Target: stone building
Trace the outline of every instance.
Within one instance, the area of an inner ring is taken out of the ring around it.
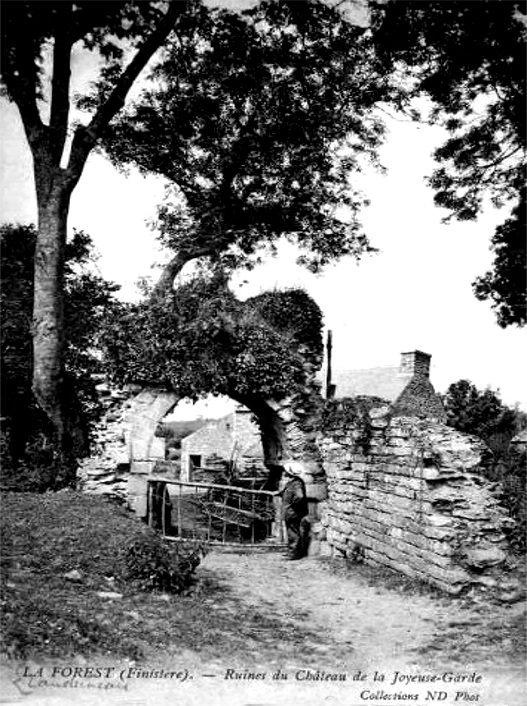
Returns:
[[[241,406],[237,406],[236,410],[222,418],[210,421],[202,427],[185,438],[181,442],[181,481],[192,481],[201,468],[213,466],[217,466],[219,474],[222,470],[232,467],[239,473],[243,473],[246,469],[254,468],[256,462],[259,472],[265,472],[259,427],[252,420],[252,415],[249,410]]]
[[[415,349],[415,351],[401,353],[401,361],[399,366],[373,368],[362,370],[336,370],[333,375],[332,382],[334,389],[332,397],[339,398],[372,397],[389,402],[393,412],[400,414],[409,414],[445,421],[446,415],[443,406],[430,381],[430,367],[431,355]]]

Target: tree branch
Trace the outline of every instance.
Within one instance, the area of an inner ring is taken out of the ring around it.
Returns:
[[[199,257],[203,257],[214,254],[215,250],[214,246],[206,246],[208,247],[196,248],[190,251],[187,250],[178,252],[165,266],[161,275],[153,291],[153,295],[157,297],[166,295],[172,291],[174,281],[175,277],[179,274],[187,263]]]
[[[165,17],[158,26],[146,39],[133,59],[121,75],[108,99],[101,105],[87,127],[79,127],[76,131],[73,142],[68,170],[73,180],[78,180],[84,166],[87,156],[110,122],[117,113],[124,105],[128,92],[139,75],[157,49],[161,46],[173,27],[177,16],[185,10],[187,2],[172,1]]]
[[[50,148],[52,160],[59,167],[63,153],[67,135],[70,104],[69,98],[70,76],[70,59],[72,43],[67,31],[63,36],[56,36],[53,51],[53,69],[50,121]]]
[[[520,146],[514,146],[507,152],[501,152],[496,159],[488,163],[484,164],[478,169],[478,167],[474,167],[475,174],[478,180],[486,181],[487,177],[487,173],[494,168],[504,163],[508,159],[518,152],[523,151]]]
[[[26,72],[23,67],[20,67],[20,76],[8,81],[6,78],[6,83],[9,93],[19,110],[26,136],[34,156],[36,145],[37,147],[46,129],[42,122],[37,105],[36,77],[31,75],[32,71]]]

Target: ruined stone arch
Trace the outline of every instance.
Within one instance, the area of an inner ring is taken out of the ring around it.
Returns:
[[[181,399],[176,392],[154,386],[146,387],[131,385],[117,391],[103,382],[98,388],[99,395],[107,410],[97,429],[95,447],[90,457],[82,462],[79,471],[79,486],[88,491],[118,495],[124,500],[141,516],[146,515],[146,477],[151,474],[156,462],[164,459],[164,444],[156,436],[156,431],[163,418],[172,411]],[[261,442],[266,463],[278,464],[286,458],[302,458],[313,478],[310,487],[322,483],[322,468],[315,458],[310,458],[305,436],[298,424],[292,400],[275,401],[256,394],[239,394],[233,392],[230,397],[250,410],[256,417],[261,434]],[[275,488],[278,478],[271,474],[267,484]],[[317,488],[314,495],[320,495],[321,489]]]

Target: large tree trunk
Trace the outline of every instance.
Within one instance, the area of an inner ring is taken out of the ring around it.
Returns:
[[[9,19],[13,24],[30,19],[26,38],[23,25],[15,40],[4,52],[8,69],[3,76],[11,99],[17,104],[32,154],[38,205],[38,233],[35,254],[33,328],[33,394],[36,402],[52,425],[56,433],[63,467],[73,467],[69,442],[68,425],[64,410],[64,330],[63,277],[68,211],[72,192],[81,176],[88,156],[110,122],[123,106],[130,89],[155,52],[162,46],[173,27],[177,17],[186,10],[187,2],[169,2],[165,16],[145,37],[134,56],[115,81],[113,89],[97,108],[88,125],[78,125],[74,131],[67,165],[63,165],[68,139],[70,112],[70,67],[72,45],[96,32],[92,47],[103,49],[108,45],[102,37],[108,28],[104,16],[99,17],[103,25],[92,24],[97,14],[80,9],[73,3],[56,3],[64,13],[61,19],[57,17],[58,7],[49,9],[52,34],[48,38],[48,27],[41,31],[36,25],[29,7],[18,14],[13,1]],[[47,39],[52,39],[53,54],[51,68],[51,96],[48,125],[44,124],[40,114],[41,90],[41,72],[36,60]],[[69,24],[68,12],[82,15]],[[24,35],[25,44],[18,41]]]
[[[60,466],[67,475],[73,474],[73,469],[66,470],[71,465],[69,437],[64,411],[63,389],[64,385],[64,297],[63,286],[64,256],[67,233],[67,219],[71,193],[71,189],[58,178],[49,189],[39,190],[38,207],[38,233],[35,252],[33,324],[33,376],[32,389],[37,404],[50,420],[56,432]]]

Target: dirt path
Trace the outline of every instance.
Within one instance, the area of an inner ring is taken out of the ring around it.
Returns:
[[[350,566],[313,558],[290,563],[279,553],[231,554],[211,551],[198,568],[196,586],[188,596],[160,595],[135,599],[134,621],[154,622],[166,636],[139,664],[131,659],[119,665],[108,661],[117,674],[131,674],[126,679],[117,680],[115,691],[98,694],[80,689],[75,692],[75,703],[132,706],[365,706],[388,706],[409,700],[414,706],[482,706],[519,706],[525,703],[524,651],[519,644],[525,621],[523,604],[497,605],[485,600],[457,599],[422,588],[398,576],[359,565]],[[26,706],[56,706],[71,703],[72,693],[41,690],[22,697],[10,682],[7,703],[22,703]]]
[[[239,671],[270,674],[276,668],[291,675],[302,674],[302,684],[297,684],[295,695],[305,701],[313,692],[313,684],[304,679],[306,671],[345,674],[350,681],[359,671],[368,678],[365,682],[354,684],[353,698],[349,702],[336,695],[334,703],[385,703],[398,688],[425,696],[430,684],[415,684],[411,681],[393,683],[397,673],[408,676],[452,673],[457,678],[469,678],[472,673],[480,680],[470,685],[440,681],[434,688],[445,694],[443,704],[479,703],[488,706],[511,706],[525,702],[523,663],[512,641],[510,626],[522,620],[525,606],[490,606],[487,601],[471,602],[416,589],[403,580],[389,583],[365,565],[348,568],[311,558],[291,563],[277,553],[238,555],[213,552],[206,557],[200,570],[202,579],[213,579],[227,591],[219,600],[213,596],[206,598],[212,611],[238,611],[241,631],[245,611],[256,610],[261,616],[287,626],[287,630],[253,635],[246,639],[247,648]],[[228,664],[240,665],[229,660],[229,643],[224,643],[225,657],[208,662],[211,669],[220,675]],[[385,674],[386,696],[372,680],[375,671]],[[263,641],[272,641],[271,651],[263,649]]]
[[[253,555],[235,555],[213,553],[204,560],[203,570],[213,573],[221,583],[230,587],[233,599],[259,608],[261,612],[278,619],[291,621],[299,630],[310,629],[299,655],[289,655],[287,642],[275,644],[277,654],[285,647],[285,654],[277,655],[277,661],[289,663],[296,666],[315,661],[321,666],[330,665],[334,668],[349,669],[353,664],[367,669],[378,664],[413,664],[419,661],[417,651],[433,639],[438,605],[428,597],[414,596],[410,602],[407,596],[369,585],[363,575],[351,573],[347,576],[331,573],[322,562],[313,559],[291,562],[276,553]]]

